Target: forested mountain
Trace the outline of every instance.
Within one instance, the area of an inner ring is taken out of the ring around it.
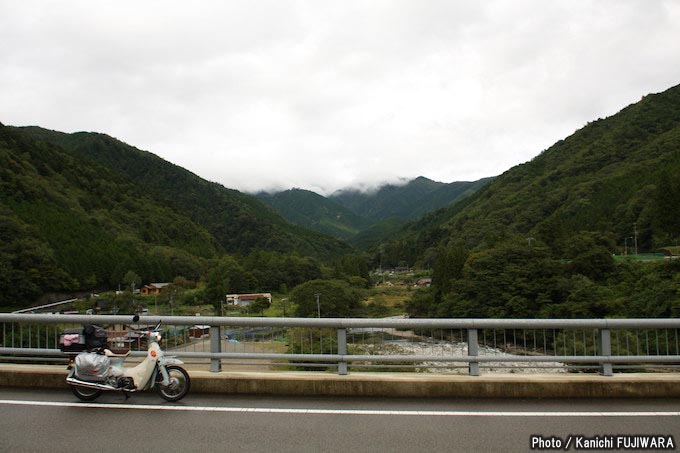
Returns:
[[[366,246],[388,233],[390,240],[374,247],[374,264],[419,266],[432,269],[433,287],[417,291],[405,308],[413,316],[476,317],[535,317],[680,316],[680,258],[641,264],[629,260],[615,261],[612,255],[637,246],[642,253],[680,244],[680,90],[679,86],[646,97],[611,117],[594,121],[524,164],[512,168],[481,188],[470,183],[461,192],[463,199],[411,222],[399,232],[395,214],[438,198],[442,190],[458,190],[421,178],[403,187],[384,188],[369,215],[388,219],[367,228],[353,238]],[[145,281],[166,281],[176,276],[205,281],[206,300],[217,301],[228,291],[286,288],[324,276],[360,276],[360,282],[368,282],[368,265],[363,255],[343,256],[350,247],[328,236],[291,225],[257,199],[204,180],[149,153],[141,151],[102,134],[64,134],[37,128],[11,128],[0,125],[0,305],[24,304],[46,291],[117,286],[125,272],[135,269]],[[350,216],[333,202],[302,191],[291,191],[285,195],[301,201],[301,223],[324,219],[336,229],[355,228],[329,222]],[[345,194],[344,201],[358,210],[368,209],[359,196]],[[324,267],[309,256],[329,259]]]
[[[290,225],[255,198],[207,181],[152,154],[134,148],[105,135],[90,133],[65,134],[38,128],[16,128],[0,125],[0,285],[1,304],[26,303],[43,292],[118,285],[126,271],[134,269],[147,281],[165,281],[179,275],[195,280],[205,272],[207,260],[228,253],[248,253],[258,250],[287,253],[293,252],[319,258],[331,258],[350,251],[349,246],[330,237]]]
[[[370,223],[367,219],[360,217],[341,205],[320,195],[310,191],[299,189],[291,189],[285,191],[271,194],[267,193],[258,193],[257,197],[272,207],[289,222],[342,239],[349,239],[367,227]]]
[[[310,191],[295,189],[271,194],[262,192],[256,196],[275,209],[282,217],[295,224],[334,236],[362,248],[378,243],[396,231],[408,221],[445,206],[450,206],[474,193],[494,178],[487,178],[474,182],[462,182],[446,183],[436,182],[423,177],[419,177],[403,185],[386,185],[373,192],[366,192],[348,189],[337,192],[327,198]]]
[[[644,262],[622,254],[626,251],[633,254],[636,243],[640,252],[652,252],[680,242],[680,119],[680,85],[659,94],[649,95],[611,117],[593,122],[546,150],[531,161],[507,171],[486,187],[451,208],[434,212],[411,224],[397,239],[381,246],[381,258],[387,264],[420,262],[433,268],[433,287],[417,293],[407,305],[407,311],[413,316],[505,318],[674,317],[680,316],[680,259],[663,259]]]
[[[680,206],[680,85],[661,93],[649,95],[611,117],[594,121],[564,140],[560,141],[529,162],[512,168],[467,199],[452,207],[429,215],[412,224],[401,240],[418,245],[418,250],[410,250],[410,259],[421,259],[428,256],[427,250],[448,242],[462,240],[468,248],[493,245],[504,238],[517,235],[528,241],[540,242],[558,253],[565,253],[583,231],[596,232],[611,243],[612,252],[622,249],[627,238],[637,237],[639,249],[648,252],[663,246],[675,244],[680,238],[680,218],[675,213]]]
[[[21,128],[36,138],[57,144],[76,156],[94,161],[129,179],[144,190],[164,203],[184,212],[210,232],[228,253],[247,253],[256,249],[285,252],[294,251],[317,257],[330,257],[349,250],[343,243],[321,234],[291,225],[264,205],[254,197],[206,180],[153,154],[128,145],[103,134],[89,133],[65,134],[38,128]]]
[[[473,182],[461,182],[445,183],[437,182],[421,176],[402,185],[387,184],[381,187],[375,192],[366,192],[354,190],[341,190],[334,193],[328,198],[344,206],[356,214],[368,219],[375,223],[394,217],[404,220],[411,220],[416,219],[429,212],[454,204],[475,192],[492,180],[494,178],[486,178]]]

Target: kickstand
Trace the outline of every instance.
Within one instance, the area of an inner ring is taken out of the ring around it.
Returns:
[[[122,391],[124,392],[121,392],[124,394],[126,402],[130,397],[129,392]]]

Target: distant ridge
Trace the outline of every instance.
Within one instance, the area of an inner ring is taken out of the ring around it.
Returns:
[[[324,260],[332,259],[350,252],[351,247],[335,238],[290,224],[254,197],[205,180],[148,152],[142,151],[103,134],[91,133],[67,134],[35,127],[19,128],[0,125],[0,272],[0,306],[24,304],[47,292],[116,287],[127,271],[136,270],[144,281],[168,281],[178,275],[196,281],[207,273],[211,262],[227,253],[245,255],[258,251],[287,253]]]
[[[263,192],[256,196],[270,206],[283,217],[290,222],[299,225],[345,240],[351,238],[368,226],[370,222],[354,213],[340,204],[310,191],[297,188],[271,194]]]
[[[187,213],[196,222],[208,230],[228,253],[246,253],[259,248],[285,252],[295,251],[312,256],[327,256],[349,249],[339,241],[332,241],[320,234],[295,227],[268,209],[254,197],[206,180],[149,152],[143,151],[103,134],[83,132],[68,134],[37,128],[21,128],[34,137],[57,145],[74,155],[103,166],[136,184],[146,193],[154,196],[165,204]]]
[[[626,242],[629,247],[635,238],[640,251],[654,251],[664,246],[677,244],[680,239],[680,216],[675,214],[680,206],[680,91],[680,85],[657,94],[650,94],[611,117],[594,121],[547,149],[529,162],[513,167],[465,200],[446,209],[428,214],[394,237],[394,248],[404,242],[417,245],[411,252],[411,258],[421,261],[433,256],[432,251],[442,245],[463,242],[469,249],[489,247],[503,240],[526,242],[529,237],[534,245],[543,244],[558,256],[568,256],[569,250],[589,235],[596,234],[611,252],[622,253]]]
[[[343,190],[337,191],[329,197],[356,213],[374,222],[379,222],[394,217],[404,220],[411,220],[416,219],[429,212],[452,205],[470,195],[494,179],[493,177],[481,179],[473,182],[462,182],[442,183],[420,176],[402,185],[387,184],[381,187],[375,192],[364,192],[352,190]]]
[[[348,189],[337,191],[327,198],[307,190],[295,189],[274,193],[261,193],[256,195],[290,222],[331,235],[355,243],[353,238],[360,237],[358,244],[365,245],[379,238],[381,231],[385,233],[393,232],[396,226],[440,208],[451,205],[470,195],[494,178],[487,178],[474,182],[456,182],[447,184],[433,181],[424,177],[419,177],[401,185],[386,185],[370,192]],[[389,220],[390,227],[379,226]]]

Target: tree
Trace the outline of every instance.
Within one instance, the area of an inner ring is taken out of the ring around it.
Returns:
[[[228,293],[239,293],[252,291],[257,289],[257,281],[251,273],[246,271],[234,257],[225,254],[209,274],[207,280],[205,295],[209,303],[218,303],[224,299]]]
[[[657,184],[657,189],[654,198],[655,220],[656,226],[665,237],[666,240],[671,241],[677,240],[680,235],[680,216],[677,215],[677,210],[680,205],[680,178],[675,174],[667,170],[662,173]]]
[[[432,316],[435,307],[434,302],[435,302],[434,295],[434,287],[428,287],[419,289],[413,293],[412,297],[405,303],[405,309],[410,317],[423,317],[423,318]]]
[[[346,278],[355,284],[360,282],[360,280],[353,279],[354,276],[363,279],[364,287],[368,287],[370,283],[370,276],[367,258],[366,256],[354,254],[356,255],[346,255],[336,261],[333,265],[334,278],[341,279]]]
[[[131,288],[134,283],[134,287],[139,288],[141,284],[141,277],[131,270],[130,270],[124,275],[123,280],[123,282],[126,286]]]
[[[441,246],[438,251],[434,266],[432,283],[440,293],[448,293],[453,289],[455,281],[459,279],[463,276],[463,269],[468,257],[468,250],[462,245],[455,245],[446,247]]]
[[[596,233],[582,232],[570,238],[565,257],[570,260],[568,265],[568,269],[571,273],[583,275],[594,281],[601,280],[607,277],[610,273],[614,271],[614,260],[612,256],[611,244],[603,237]]]
[[[488,317],[526,317],[530,315],[537,316],[542,306],[549,303],[558,303],[565,299],[562,265],[552,257],[548,250],[537,246],[529,247],[526,243],[516,240],[501,244],[494,248],[470,254],[463,271],[463,277],[456,291],[458,295],[456,299],[470,310],[470,315]]]
[[[604,286],[598,285],[583,275],[573,275],[569,281],[569,294],[565,302],[557,304],[547,304],[543,307],[542,316],[553,318],[599,318],[607,316],[609,313],[607,300],[611,300],[611,290]]]
[[[321,317],[346,317],[351,316],[360,305],[360,297],[357,291],[349,287],[346,283],[335,280],[314,280],[298,286],[292,290],[290,298],[297,305],[296,316],[301,317],[316,317],[320,314]],[[317,305],[317,295],[318,293],[319,304]]]
[[[270,303],[268,299],[260,296],[256,298],[250,306],[251,310],[254,312],[258,312],[262,315],[264,315],[264,310],[270,307]]]

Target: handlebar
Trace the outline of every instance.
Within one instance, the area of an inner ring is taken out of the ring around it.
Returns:
[[[159,330],[162,323],[162,320],[159,320],[155,327],[154,327],[153,331],[157,331]],[[140,319],[139,315],[135,314],[132,319],[133,324],[134,323],[137,323]]]

